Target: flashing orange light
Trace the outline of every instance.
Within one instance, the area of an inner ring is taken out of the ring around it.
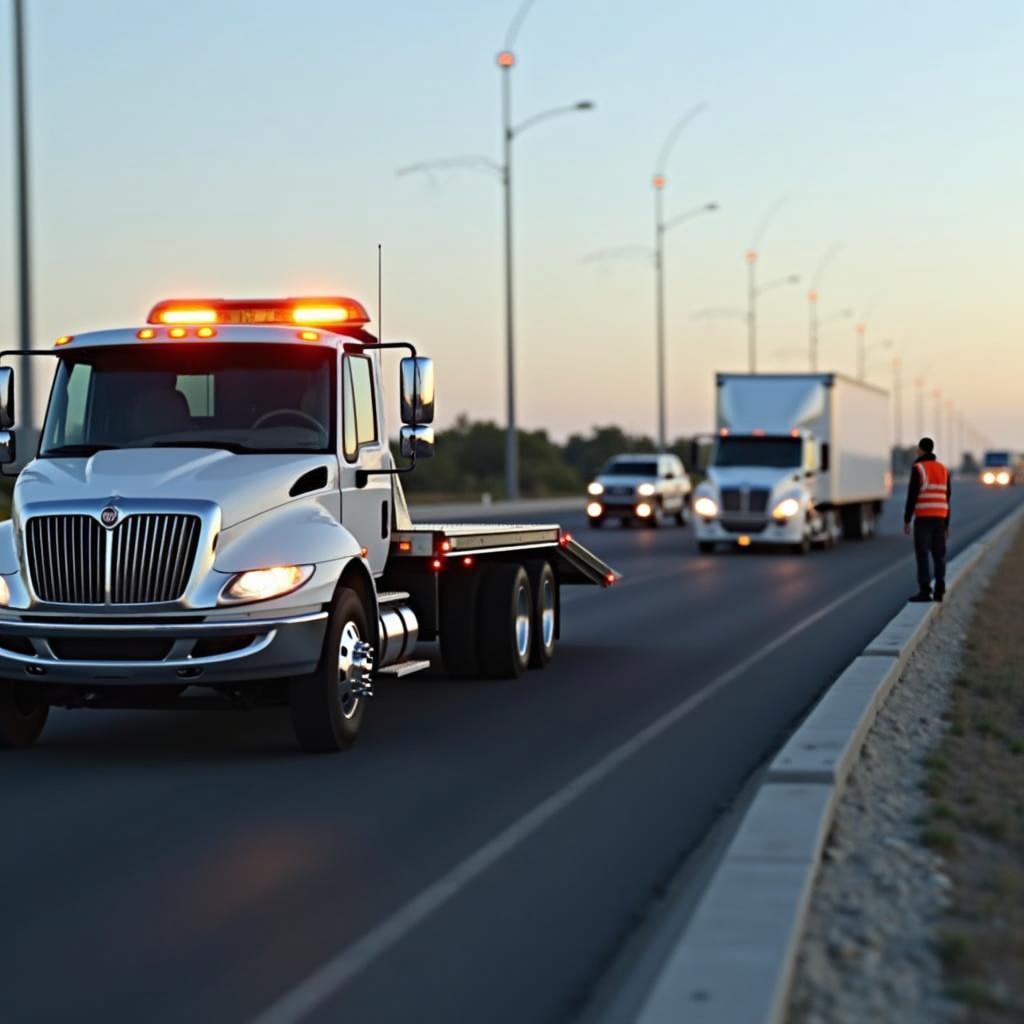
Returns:
[[[659,190],[664,188],[667,183],[667,178],[661,174],[656,174],[653,179],[653,184],[654,188]]]
[[[216,328],[207,326],[197,328],[196,334],[200,338],[208,338],[215,337],[217,333]]]
[[[790,433],[791,437],[796,438],[800,437],[800,432],[798,428],[793,428]]]
[[[310,323],[321,324],[344,323],[350,319],[351,309],[338,303],[337,305],[323,305],[297,306],[293,309],[292,318],[295,323]]]
[[[297,335],[300,340],[309,341],[317,341],[321,338],[318,332],[310,330],[297,331]]]
[[[187,329],[183,327],[173,327],[168,332],[169,337],[176,339],[180,339],[187,336]]]
[[[368,548],[362,546],[360,550],[361,557],[365,559],[368,554]]]
[[[55,346],[63,346],[68,344],[72,342],[74,336],[68,336],[67,335],[58,337],[55,341]]]
[[[158,314],[159,322],[167,324],[206,324],[218,322],[217,311],[212,308],[194,308],[182,307],[180,308],[168,308],[163,310]]]
[[[400,541],[398,546],[400,552],[406,553],[411,552],[412,548],[412,543],[409,541]]]
[[[506,50],[500,52],[497,57],[497,63],[499,67],[506,68],[510,68],[514,66],[515,62],[515,57],[513,52]]]
[[[719,434],[721,437],[725,437],[729,436],[730,432],[728,428],[722,427],[724,428],[720,428]]]
[[[756,262],[758,255],[755,250],[751,249],[746,252],[745,255],[746,262],[752,264]]]
[[[149,340],[154,338],[156,334],[155,328],[142,328],[137,333],[137,338],[141,340]]]

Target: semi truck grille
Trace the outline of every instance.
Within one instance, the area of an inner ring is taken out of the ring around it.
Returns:
[[[722,504],[724,512],[748,512],[756,514],[763,514],[767,509],[770,492],[768,489],[761,488],[746,490],[735,488],[722,489]]]
[[[28,520],[26,538],[28,567],[35,593],[42,601],[75,604],[129,604],[174,601],[182,596],[192,571],[198,547],[201,523],[195,515],[149,513],[130,515],[109,531],[89,515],[38,516]]]

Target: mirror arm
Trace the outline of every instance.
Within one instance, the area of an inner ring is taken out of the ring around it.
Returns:
[[[357,469],[355,482],[358,489],[364,488],[367,484],[369,477],[373,475],[402,475],[412,472],[416,466],[415,452],[409,458],[409,464],[403,467],[373,470]],[[371,343],[353,342],[345,344],[345,348],[357,348],[366,353],[384,349],[405,349],[415,358],[418,354],[415,346],[408,342],[393,342],[389,343],[379,342]],[[4,353],[0,353],[1,358]]]

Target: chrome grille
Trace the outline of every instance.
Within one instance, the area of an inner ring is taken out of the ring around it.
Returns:
[[[29,570],[36,594],[44,601],[81,604],[103,603],[104,596],[105,531],[98,521],[87,515],[39,516],[28,520],[26,542]]]
[[[752,489],[749,494],[749,511],[753,513],[763,513],[766,511],[770,492],[766,489]]]
[[[196,515],[146,513],[130,515],[109,531],[88,515],[39,516],[28,520],[26,538],[28,565],[35,593],[42,601],[78,604],[130,604],[175,601],[182,596],[191,574],[198,548],[201,523]]]
[[[739,489],[730,488],[728,489],[722,489],[721,493],[723,510],[727,512],[735,512],[741,510],[741,494]]]
[[[766,511],[770,494],[770,490],[759,488],[751,489],[725,488],[721,491],[723,512],[744,512],[762,514]]]

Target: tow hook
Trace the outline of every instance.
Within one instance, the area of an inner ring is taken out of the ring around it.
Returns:
[[[370,698],[374,696],[372,681],[374,662],[374,658],[372,645],[365,641],[358,641],[354,646],[353,652],[352,671],[353,679],[351,693],[358,698]]]

